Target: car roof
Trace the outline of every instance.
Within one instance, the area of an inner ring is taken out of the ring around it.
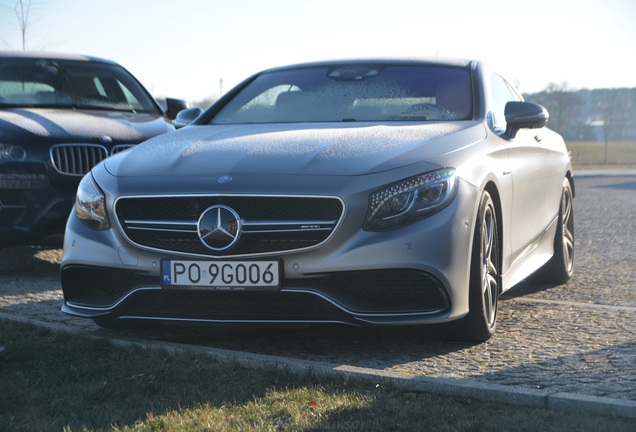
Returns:
[[[119,64],[115,62],[107,59],[92,56],[68,53],[57,52],[39,51],[0,50],[0,59],[15,58],[36,59],[59,60],[69,60],[76,61],[97,62],[115,65]]]
[[[360,58],[342,59],[326,60],[303,63],[293,64],[271,68],[266,70],[267,72],[280,70],[309,67],[365,64],[388,64],[423,65],[441,66],[462,67],[468,67],[477,61],[457,58],[431,57],[378,57],[376,58]]]

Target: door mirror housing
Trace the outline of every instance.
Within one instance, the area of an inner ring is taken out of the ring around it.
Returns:
[[[506,104],[505,109],[505,116],[507,125],[506,129],[506,133],[510,138],[514,138],[519,130],[525,128],[533,129],[544,127],[547,123],[549,115],[546,109],[541,105],[530,102],[523,102],[511,101]]]
[[[166,107],[165,114],[169,119],[174,120],[179,112],[189,107],[188,103],[184,100],[171,98],[166,98]]]
[[[195,107],[183,110],[178,113],[174,122],[174,126],[178,129],[188,125],[194,121],[198,117],[203,113],[202,109],[198,107]]]

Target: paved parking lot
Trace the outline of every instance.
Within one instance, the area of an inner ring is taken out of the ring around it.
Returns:
[[[502,300],[497,335],[489,342],[477,345],[439,340],[428,328],[373,328],[329,327],[277,329],[223,327],[212,329],[188,328],[170,328],[134,333],[101,330],[90,321],[67,317],[59,311],[62,298],[58,276],[60,249],[11,248],[0,251],[0,318],[26,320],[78,329],[90,333],[115,337],[130,336],[156,341],[165,341],[324,362],[336,366],[345,365],[392,373],[452,379],[461,382],[501,385],[514,389],[541,390],[553,393],[564,392],[586,396],[611,398],[636,406],[636,335],[636,172],[633,176],[577,176],[575,205],[576,263],[575,276],[568,284],[556,287],[542,287],[525,284],[506,294]]]

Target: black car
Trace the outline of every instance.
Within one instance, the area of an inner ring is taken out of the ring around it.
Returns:
[[[143,86],[123,67],[112,61],[92,57],[56,53],[0,51],[0,247],[24,244],[42,244],[60,237],[74,203],[75,193],[80,180],[96,164],[109,156],[155,136],[174,130],[172,122],[177,112],[187,107],[184,101],[167,98],[167,109],[163,110]]]

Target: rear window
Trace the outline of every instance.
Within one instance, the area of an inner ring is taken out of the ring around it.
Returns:
[[[372,65],[352,64],[291,69],[264,73],[256,78],[219,111],[211,122],[216,124],[302,122],[381,121],[432,121],[469,119],[472,115],[472,96],[469,71],[460,68],[414,65]]]

